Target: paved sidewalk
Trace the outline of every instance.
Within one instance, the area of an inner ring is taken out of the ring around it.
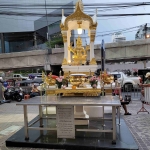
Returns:
[[[24,127],[23,120],[23,107],[21,106],[16,106],[16,103],[14,102],[6,104],[4,104],[0,105],[0,150],[43,150],[45,149],[31,148],[24,148],[6,147],[5,144],[5,140],[15,133],[17,130],[15,129],[20,129],[23,125]],[[133,114],[130,116],[124,116],[124,111],[125,110],[121,109],[121,114],[124,118],[132,134],[136,141],[139,146],[139,150],[150,150],[150,114],[146,113],[141,113],[137,114],[137,111],[139,111],[142,105],[140,101],[132,101],[128,106],[127,104],[128,111]],[[38,112],[38,108],[34,106],[29,106],[28,108],[29,112],[28,119],[29,121],[33,119],[37,114]],[[148,111],[150,112],[150,106],[145,106]],[[6,129],[11,129],[9,130],[4,130]]]

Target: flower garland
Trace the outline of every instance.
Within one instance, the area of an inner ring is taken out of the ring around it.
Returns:
[[[58,76],[60,77],[56,78],[56,83],[59,89],[60,87],[61,89],[62,83],[62,82],[64,78],[63,76]]]
[[[92,87],[95,88],[97,87],[98,80],[96,76],[92,76],[89,81]]]
[[[60,88],[63,87],[61,88],[66,88],[68,85],[68,80],[63,77],[65,76],[58,76],[60,77],[56,78],[56,83],[59,89]]]

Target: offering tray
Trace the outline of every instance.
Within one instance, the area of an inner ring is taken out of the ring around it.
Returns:
[[[72,87],[67,87],[64,89],[58,89],[52,90],[48,89],[50,90],[47,89],[46,91],[46,95],[50,95],[54,94],[52,95],[62,94],[62,96],[99,96],[101,92],[101,90],[100,86],[95,89],[91,88],[93,87],[88,86],[87,88],[81,87],[77,87],[76,89],[72,89]]]
[[[81,86],[77,87],[74,88],[76,89],[92,89],[92,87],[91,86],[83,85],[84,86],[79,87]],[[74,89],[72,87],[74,86],[71,85],[67,85],[69,86],[64,89]]]

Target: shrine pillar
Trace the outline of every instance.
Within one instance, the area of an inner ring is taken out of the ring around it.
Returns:
[[[63,39],[64,45],[64,58],[62,63],[63,65],[67,65],[68,61],[67,62],[68,58],[68,46],[67,35],[67,31],[61,31]]]
[[[97,64],[95,59],[94,50],[94,46],[95,36],[96,30],[90,30],[90,64],[93,65]]]
[[[68,63],[71,63],[71,54],[69,50],[68,51],[68,47],[70,47],[70,43],[71,31],[69,29],[67,32],[67,51],[68,55],[67,59]]]

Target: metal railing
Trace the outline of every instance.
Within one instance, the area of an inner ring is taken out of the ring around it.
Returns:
[[[129,96],[131,96],[131,100],[140,100],[141,96],[141,87],[139,86],[134,87],[130,84],[126,85],[126,87],[122,89],[122,96],[124,99],[126,95]]]

